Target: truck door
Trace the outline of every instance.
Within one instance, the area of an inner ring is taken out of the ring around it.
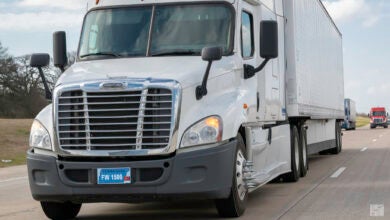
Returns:
[[[285,84],[285,70],[284,41],[284,25],[283,10],[279,9],[281,14],[276,14],[266,7],[262,5],[260,8],[260,14],[261,16],[257,23],[259,23],[263,20],[276,20],[278,24],[278,31],[279,57],[275,59],[270,60],[263,70],[258,75],[258,93],[260,101],[260,107],[258,113],[258,120],[267,122],[282,121],[286,119],[284,84]],[[260,57],[258,62],[260,63],[264,60]],[[276,0],[275,4],[275,8],[279,7]]]

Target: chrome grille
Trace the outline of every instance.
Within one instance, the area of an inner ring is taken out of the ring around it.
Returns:
[[[80,89],[76,90],[62,92],[58,98],[58,109],[57,114],[58,121],[57,126],[60,149],[65,150],[105,151],[126,150],[157,149],[166,148],[170,142],[173,104],[172,97],[172,91],[168,89],[156,88],[148,88],[136,91],[94,92],[86,92]]]
[[[374,119],[374,123],[382,123],[383,121],[383,119]]]

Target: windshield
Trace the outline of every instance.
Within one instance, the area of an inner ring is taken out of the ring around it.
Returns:
[[[131,7],[95,10],[88,13],[85,20],[80,42],[79,57],[81,60],[100,59],[103,57],[114,57],[156,56],[173,55],[200,55],[202,48],[209,46],[222,46],[225,55],[231,53],[233,44],[232,43],[233,12],[224,4],[214,4],[194,5],[171,5],[157,6]]]
[[[386,113],[384,112],[373,112],[372,115],[375,116],[386,116]]]

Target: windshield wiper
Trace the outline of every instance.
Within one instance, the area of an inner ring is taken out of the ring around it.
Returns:
[[[153,53],[151,56],[162,56],[179,55],[198,55],[199,53],[199,52],[191,50],[187,50],[183,51],[166,51]]]
[[[110,52],[95,52],[97,53],[92,53],[81,55],[80,58],[83,58],[91,56],[108,56],[117,57],[121,57],[121,55],[116,53]]]

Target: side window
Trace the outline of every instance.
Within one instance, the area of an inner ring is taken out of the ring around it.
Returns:
[[[241,38],[242,56],[245,58],[252,57],[254,53],[254,47],[253,28],[253,19],[252,15],[244,11],[242,13],[242,19],[241,34]]]

